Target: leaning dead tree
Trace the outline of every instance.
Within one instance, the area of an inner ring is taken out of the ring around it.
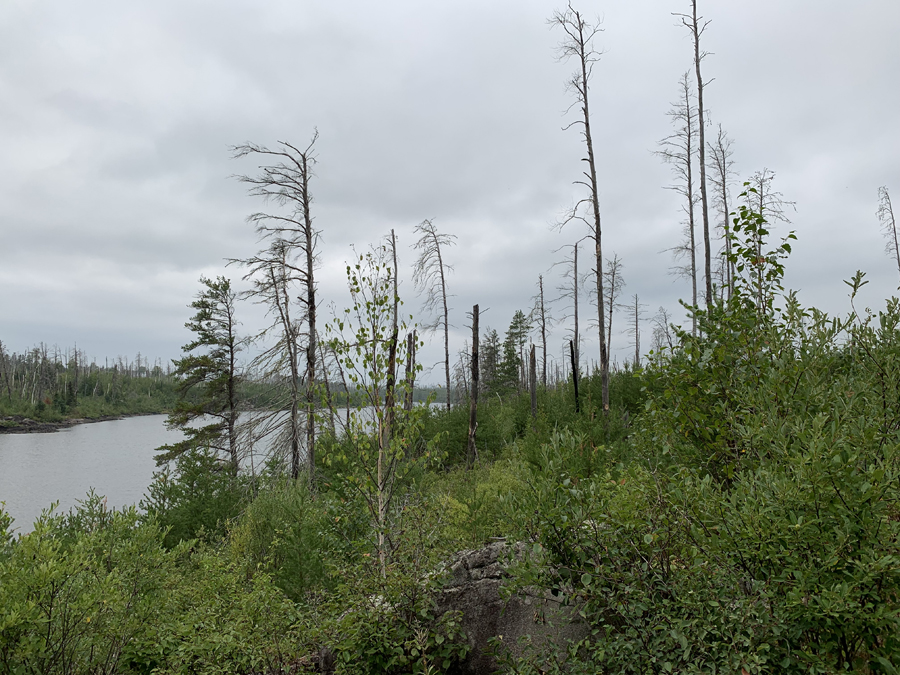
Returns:
[[[256,175],[239,175],[238,180],[249,185],[249,193],[284,208],[283,212],[256,212],[247,219],[255,225],[257,234],[267,246],[262,256],[255,260],[237,261],[250,269],[248,275],[260,282],[251,293],[266,303],[283,328],[281,343],[283,353],[272,362],[290,361],[291,377],[296,379],[292,385],[290,417],[294,416],[298,405],[296,388],[301,377],[292,371],[300,367],[298,354],[292,354],[295,347],[287,345],[290,334],[295,333],[293,340],[305,335],[304,354],[305,358],[303,407],[306,413],[306,458],[311,488],[315,482],[315,414],[317,358],[316,294],[315,271],[319,233],[314,227],[311,212],[312,197],[309,185],[316,159],[314,149],[318,134],[317,130],[307,146],[302,149],[282,141],[276,149],[249,143],[232,148],[235,159],[249,156],[260,157],[265,163]],[[299,458],[293,446],[296,441],[296,424],[292,424],[291,474],[296,479],[299,475]],[[302,287],[296,299],[301,315],[291,320],[284,311],[291,306],[294,283]],[[287,327],[296,320],[296,327]]]
[[[681,19],[683,25],[687,27],[692,37],[694,57],[694,66],[697,94],[697,117],[699,161],[698,165],[700,184],[701,211],[703,226],[705,265],[705,290],[707,311],[711,309],[713,301],[711,265],[711,253],[708,196],[707,189],[705,127],[704,88],[707,83],[703,80],[701,72],[701,62],[708,53],[700,51],[700,39],[708,25],[710,21],[702,21],[702,17],[698,17],[697,10],[697,0],[691,0],[691,14],[673,14]]]
[[[255,336],[256,342],[266,345],[253,359],[249,367],[256,371],[258,377],[270,384],[274,397],[266,401],[264,413],[256,416],[248,426],[251,446],[255,441],[265,437],[273,439],[270,444],[278,455],[287,454],[292,478],[299,477],[301,462],[301,448],[303,444],[303,425],[299,415],[301,400],[301,367],[300,344],[302,324],[294,315],[291,297],[292,288],[296,281],[295,268],[290,262],[291,254],[289,245],[283,239],[273,239],[268,247],[253,257],[237,261],[248,270],[243,279],[251,283],[251,287],[241,295],[264,307],[272,322]]]
[[[878,189],[878,206],[877,215],[882,227],[884,235],[887,240],[885,251],[888,255],[895,257],[898,267],[898,272],[900,272],[900,241],[898,241],[898,235],[895,217],[893,212],[892,205],[887,186],[883,186]]]
[[[605,329],[603,257],[602,252],[602,233],[596,163],[590,125],[591,119],[589,107],[589,85],[594,65],[602,54],[593,47],[593,40],[602,31],[598,22],[590,23],[569,3],[565,11],[556,11],[550,20],[551,26],[561,29],[566,35],[558,47],[558,56],[561,61],[576,60],[576,71],[566,85],[576,98],[573,106],[580,107],[581,116],[565,128],[581,126],[586,155],[582,159],[587,165],[583,178],[575,182],[588,188],[589,195],[578,202],[560,224],[562,226],[573,220],[580,220],[589,226],[595,245],[595,270],[602,398],[604,412],[609,411],[609,358],[607,338]],[[586,215],[581,207],[587,207]]]
[[[444,334],[445,377],[446,385],[446,406],[449,410],[451,405],[450,392],[451,388],[449,346],[449,315],[446,273],[454,268],[444,262],[443,250],[455,243],[456,236],[439,233],[431,220],[426,220],[416,226],[415,231],[420,237],[414,248],[420,252],[414,268],[413,280],[419,293],[424,294],[423,311],[433,317],[432,321],[422,327],[427,330],[434,331],[441,327]]]

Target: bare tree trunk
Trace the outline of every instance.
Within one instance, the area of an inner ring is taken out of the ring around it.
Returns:
[[[473,466],[477,458],[476,434],[477,428],[477,408],[479,392],[479,305],[475,304],[472,311],[472,333],[471,372],[472,384],[470,398],[470,407],[467,452],[467,464],[469,468]]]
[[[589,83],[592,67],[599,59],[599,53],[592,48],[592,40],[600,31],[599,27],[586,22],[581,15],[569,4],[565,12],[556,12],[550,22],[562,28],[567,33],[567,38],[559,47],[560,58],[576,57],[578,70],[570,82],[570,86],[575,93],[577,101],[581,105],[582,118],[578,121],[582,126],[588,169],[584,174],[588,182],[578,181],[589,187],[592,233],[595,244],[595,272],[596,280],[602,399],[604,414],[609,412],[609,355],[605,325],[602,232],[599,202],[599,189],[596,171],[596,164],[590,124],[589,97]]]
[[[385,412],[383,426],[384,437],[383,442],[386,448],[392,437],[395,413],[395,382],[397,366],[396,362],[398,335],[398,311],[399,299],[397,275],[397,264],[396,241],[394,230],[392,228],[390,238],[393,264],[394,268],[392,278],[393,286],[392,315],[391,338],[390,336],[388,363],[386,378],[385,405]]]
[[[417,226],[416,231],[422,235],[415,246],[421,252],[414,269],[414,281],[418,289],[426,293],[425,310],[441,310],[444,333],[444,348],[445,362],[446,404],[447,410],[451,408],[450,392],[451,386],[449,352],[449,312],[445,270],[453,268],[444,264],[443,259],[442,248],[453,244],[456,236],[439,234],[430,220],[425,220]]]
[[[611,353],[611,343],[614,311],[617,307],[616,300],[618,296],[625,284],[622,274],[623,265],[621,259],[614,253],[613,258],[607,261],[607,269],[606,274],[608,278],[608,321],[606,334],[608,348]]]
[[[576,413],[580,412],[578,381],[579,371],[576,358],[576,351],[574,345],[574,341],[570,341],[570,349],[572,365],[572,374]]]
[[[884,231],[884,234],[888,240],[886,247],[886,252],[893,254],[896,259],[898,267],[898,272],[900,272],[900,239],[898,239],[898,235],[896,223],[888,190],[886,186],[883,186],[878,189],[879,204],[877,215]]]
[[[705,152],[705,114],[703,97],[704,83],[701,73],[701,62],[706,54],[700,51],[700,38],[708,25],[708,21],[701,25],[697,13],[697,0],[691,0],[692,12],[690,16],[681,15],[683,24],[690,30],[693,39],[694,57],[694,67],[697,86],[698,132],[700,187],[704,242],[706,302],[707,311],[711,310],[713,301],[711,265],[711,252]]]
[[[529,379],[531,403],[531,409],[532,419],[536,421],[537,411],[537,386],[536,363],[536,349],[533,343],[530,350],[529,365]]]
[[[733,164],[731,147],[732,143],[719,123],[717,136],[715,142],[710,144],[714,173],[713,184],[718,193],[718,199],[721,210],[723,226],[724,250],[724,298],[730,301],[733,293],[735,271],[732,259],[732,243],[728,187],[732,173],[731,168]]]
[[[412,410],[414,399],[416,346],[417,338],[415,330],[407,335],[407,357],[405,375],[406,376],[407,388],[405,404],[405,408],[408,412]]]
[[[540,322],[540,327],[542,347],[542,386],[546,388],[547,384],[547,348],[546,335],[547,323],[544,299],[543,279],[542,275],[539,275],[539,300]]]
[[[573,293],[574,315],[574,328],[573,341],[574,345],[573,352],[573,369],[577,370],[580,366],[580,342],[579,323],[578,300],[579,277],[578,276],[578,244],[576,241],[573,251]]]

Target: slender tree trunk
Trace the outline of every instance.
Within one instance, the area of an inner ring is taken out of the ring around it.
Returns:
[[[539,299],[540,321],[540,329],[542,349],[542,373],[541,380],[542,386],[546,388],[547,384],[547,358],[546,335],[546,310],[544,302],[543,277],[539,274]]]
[[[694,62],[697,85],[698,119],[698,133],[700,186],[704,243],[706,302],[707,312],[711,311],[713,301],[711,263],[711,251],[705,151],[705,115],[703,95],[704,91],[704,84],[701,73],[701,61],[703,57],[700,51],[700,37],[706,25],[700,26],[697,11],[697,0],[692,0],[692,11],[690,27],[693,35],[694,51]]]
[[[572,365],[572,374],[576,413],[580,412],[578,381],[579,369],[577,363],[576,351],[574,345],[574,341],[570,341],[570,349]]]
[[[573,286],[574,326],[573,341],[574,345],[573,358],[573,368],[577,370],[580,366],[580,343],[579,322],[578,299],[579,292],[578,261],[578,242],[574,243],[573,258]]]
[[[393,433],[395,410],[395,381],[397,366],[396,362],[398,335],[398,313],[399,295],[398,291],[396,241],[394,231],[392,228],[391,237],[392,260],[394,268],[392,277],[393,287],[392,314],[392,324],[390,340],[386,381],[385,404],[385,412],[383,425],[384,437],[384,447],[388,447]]]
[[[536,363],[536,349],[534,344],[531,345],[529,360],[529,377],[531,404],[532,421],[536,420],[537,414],[537,386]]]
[[[885,185],[878,189],[879,199],[879,205],[877,214],[888,239],[888,243],[886,250],[894,255],[898,266],[898,272],[900,272],[900,239],[897,231],[896,222],[888,189]]]
[[[472,310],[472,327],[473,335],[472,339],[471,370],[472,385],[470,397],[470,407],[467,452],[467,464],[469,468],[473,466],[477,458],[476,434],[477,428],[477,408],[479,392],[479,305],[475,304]]]
[[[303,235],[305,239],[306,265],[305,275],[307,318],[309,336],[306,354],[306,405],[307,421],[306,436],[309,490],[314,491],[316,486],[316,422],[315,415],[317,348],[317,312],[314,271],[315,261],[314,251],[315,243],[315,233],[310,212],[310,195],[308,187],[309,171],[307,154],[303,152],[301,156],[302,172]]]
[[[414,400],[416,347],[417,337],[415,330],[407,335],[407,357],[405,374],[407,386],[405,408],[407,412],[412,411]]]

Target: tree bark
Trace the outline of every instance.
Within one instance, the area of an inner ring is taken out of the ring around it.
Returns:
[[[475,304],[472,311],[472,334],[471,372],[472,384],[470,398],[470,407],[467,452],[467,464],[469,468],[473,466],[477,458],[476,434],[477,428],[477,408],[479,392],[479,305]]]

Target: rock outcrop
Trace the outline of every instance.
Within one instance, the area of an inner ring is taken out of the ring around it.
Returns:
[[[468,638],[470,650],[469,655],[458,671],[461,675],[485,675],[497,672],[497,665],[489,641],[498,637],[503,647],[518,656],[522,648],[520,638],[527,636],[533,646],[546,652],[552,649],[563,651],[567,640],[579,640],[587,635],[587,628],[575,611],[545,595],[514,595],[508,599],[502,598],[500,589],[508,575],[506,569],[509,561],[525,556],[525,546],[520,543],[511,545],[502,540],[494,542],[482,549],[462,552],[449,565],[449,577],[437,598],[437,615],[450,611],[459,611],[462,615],[462,628]]]

